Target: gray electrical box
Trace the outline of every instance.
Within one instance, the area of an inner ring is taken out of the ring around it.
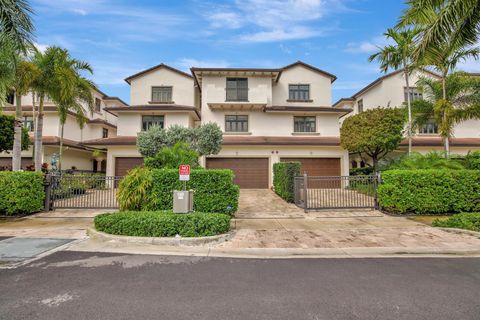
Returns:
[[[174,190],[173,193],[173,212],[176,213],[188,213],[193,211],[193,190],[188,190],[182,191]]]

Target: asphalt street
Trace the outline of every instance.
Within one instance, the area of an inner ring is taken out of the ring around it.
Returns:
[[[0,319],[106,319],[313,319],[383,319],[480,319],[480,259],[474,258],[311,259],[269,260],[110,254],[60,251],[24,266],[13,269],[0,269]]]

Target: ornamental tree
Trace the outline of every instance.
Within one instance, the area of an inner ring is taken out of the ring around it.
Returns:
[[[163,148],[168,147],[172,147],[179,142],[187,143],[189,146],[201,156],[206,155],[218,154],[220,152],[223,139],[222,131],[218,125],[214,123],[208,123],[196,128],[189,128],[177,125],[172,126],[167,129],[163,129],[157,126],[152,127],[147,131],[139,134],[137,140],[137,146],[140,153],[143,157],[154,157]]]
[[[378,172],[378,162],[390,152],[397,149],[403,138],[403,133],[405,125],[405,110],[397,108],[374,108],[347,118],[344,122],[340,130],[341,140],[341,146],[351,153],[357,153],[362,157],[366,155],[372,159],[374,171]]]

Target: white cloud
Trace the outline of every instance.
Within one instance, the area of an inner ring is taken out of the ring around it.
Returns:
[[[236,0],[234,4],[228,8],[224,6],[218,11],[211,14],[206,17],[212,27],[226,27],[231,29],[248,28],[248,30],[242,34],[240,39],[247,42],[269,42],[310,38],[323,35],[325,30],[320,30],[319,26],[312,26],[311,24],[320,20],[330,13],[336,11],[345,9],[343,5],[343,0]]]
[[[220,68],[229,67],[230,65],[229,63],[223,60],[200,60],[193,58],[182,58],[180,59],[174,63],[174,67],[175,66],[185,71],[189,71],[191,67],[210,67],[214,68],[216,67]]]
[[[111,61],[103,60],[94,61],[90,64],[92,64],[94,70],[93,79],[96,84],[103,85],[112,85],[125,84],[124,79],[129,76],[136,73],[140,70],[146,69],[146,66],[133,65],[133,66],[129,63],[124,63],[121,61],[115,59],[109,60]]]
[[[45,50],[50,46],[47,44],[43,44],[35,42],[34,45],[37,50],[41,52],[45,52]]]
[[[359,42],[351,42],[347,43],[347,45],[345,49],[346,52],[353,53],[364,53],[371,54],[376,52],[379,51],[379,47],[383,47],[391,43],[392,42],[383,36],[378,36],[370,40]]]

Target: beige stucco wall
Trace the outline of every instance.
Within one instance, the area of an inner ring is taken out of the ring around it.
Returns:
[[[131,80],[130,90],[131,98],[131,105],[147,105],[151,100],[151,86],[172,86],[172,99],[175,104],[193,106],[194,104],[194,83],[193,78],[189,78],[178,73],[164,68],[160,68]]]
[[[304,114],[274,113],[275,112],[267,113],[260,111],[251,111],[247,112],[235,111],[212,111],[208,107],[202,111],[202,122],[215,122],[221,127],[222,131],[225,131],[225,115],[248,115],[249,119],[249,133],[258,136],[291,136],[294,131],[294,116],[301,116]],[[317,131],[320,136],[339,136],[339,123],[337,114],[322,114],[316,117],[317,121]]]
[[[163,113],[159,111],[158,112],[144,113],[145,114],[135,113],[121,113],[118,118],[118,123],[117,136],[135,136],[142,131],[142,115],[164,115],[164,121],[165,129],[173,125],[179,125],[189,127],[193,125],[193,119],[191,115],[187,113],[180,113],[182,112],[174,113]]]
[[[67,147],[65,147],[62,154],[62,170],[70,169],[75,166],[77,170],[92,170],[93,168],[91,152],[89,151],[85,151]],[[44,151],[43,162],[48,163],[50,169],[51,158],[52,154],[60,152],[57,146],[45,146]]]
[[[273,85],[273,105],[285,105],[308,106],[316,105],[317,106],[331,106],[331,78],[299,65],[283,71],[278,82]],[[289,84],[310,84],[310,98],[314,102],[287,102],[289,95]]]

